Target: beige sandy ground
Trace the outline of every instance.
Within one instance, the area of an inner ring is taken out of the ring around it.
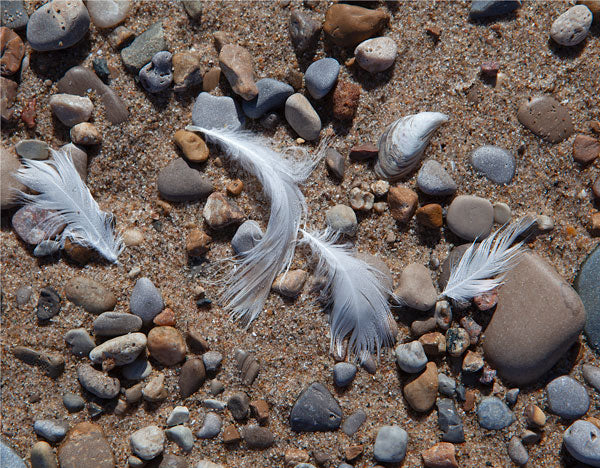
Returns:
[[[21,311],[15,307],[14,293],[21,285],[32,285],[35,291],[48,284],[63,293],[67,280],[80,273],[111,286],[119,298],[116,311],[126,311],[135,280],[126,275],[136,266],[155,283],[177,314],[177,327],[182,331],[197,327],[226,358],[219,377],[226,385],[225,397],[242,388],[253,398],[264,398],[273,406],[269,427],[276,434],[277,444],[269,450],[225,449],[220,440],[198,441],[187,458],[193,463],[205,457],[230,466],[283,466],[283,454],[288,447],[327,451],[338,464],[347,445],[365,444],[365,453],[355,466],[372,466],[372,445],[378,426],[397,423],[408,431],[410,438],[405,467],[421,466],[420,452],[441,440],[435,412],[419,416],[406,410],[396,365],[388,354],[374,377],[361,370],[348,391],[334,392],[331,377],[333,361],[328,355],[327,319],[308,293],[290,303],[273,294],[255,326],[247,333],[227,320],[227,314],[218,306],[198,310],[192,292],[194,285],[205,285],[208,297],[216,299],[218,289],[213,283],[220,259],[231,254],[229,243],[233,229],[217,233],[206,263],[191,270],[183,245],[190,226],[202,226],[202,203],[174,204],[168,216],[157,204],[156,178],[159,170],[177,155],[171,135],[190,122],[194,94],[149,96],[122,67],[120,57],[106,41],[107,34],[92,27],[87,40],[67,52],[31,53],[31,66],[19,87],[19,104],[35,96],[38,102],[38,127],[32,132],[20,125],[2,130],[3,144],[12,145],[24,138],[41,138],[56,147],[68,141],[68,130],[53,119],[47,105],[58,79],[74,64],[91,65],[92,58],[103,55],[117,72],[111,84],[127,102],[132,119],[117,127],[106,122],[97,99],[94,120],[105,138],[90,162],[88,185],[101,205],[117,214],[119,228],[136,227],[145,233],[144,245],[124,251],[121,267],[94,262],[83,269],[64,260],[37,260],[12,231],[9,216],[2,216],[2,434],[25,457],[36,440],[32,427],[34,419],[64,417],[73,425],[88,418],[86,411],[69,416],[62,404],[62,393],[81,391],[74,371],[80,360],[69,355],[62,338],[69,329],[82,326],[90,330],[93,316],[65,301],[60,315],[47,326],[38,326],[33,309],[37,296]],[[520,101],[536,94],[552,94],[569,108],[577,132],[590,133],[589,120],[600,120],[598,101],[599,40],[597,27],[585,44],[566,53],[551,46],[547,35],[553,19],[568,7],[568,2],[527,2],[515,15],[485,24],[469,23],[467,3],[421,2],[380,4],[393,16],[386,34],[396,40],[401,50],[393,70],[373,77],[355,67],[342,67],[341,76],[364,86],[357,117],[350,127],[330,122],[330,99],[314,103],[325,124],[338,132],[333,145],[344,154],[355,143],[376,141],[385,125],[403,115],[429,109],[450,114],[450,121],[434,137],[426,154],[444,164],[459,185],[459,194],[473,194],[508,203],[517,216],[529,211],[551,215],[557,224],[554,233],[533,243],[533,248],[571,282],[581,262],[597,242],[585,230],[592,207],[589,184],[600,172],[599,162],[586,169],[577,168],[571,158],[572,138],[559,144],[546,144],[521,126],[515,117]],[[300,2],[207,2],[200,24],[192,24],[180,5],[170,2],[137,2],[125,25],[139,34],[158,19],[163,19],[172,52],[194,48],[201,51],[207,66],[218,62],[211,35],[215,30],[226,30],[253,53],[258,77],[284,78],[289,67],[305,71],[310,59],[297,60],[288,38],[287,21],[292,7],[303,7]],[[444,229],[438,236],[419,231],[413,221],[407,229],[398,227],[389,213],[361,215],[357,240],[358,250],[378,255],[387,262],[396,278],[409,261],[427,264],[432,256],[443,260],[456,239]],[[342,433],[292,434],[286,419],[299,390],[315,380],[325,383],[337,397],[346,415],[363,407],[369,420],[352,439]],[[206,387],[184,402],[176,395],[178,367],[165,369],[170,397],[156,409],[142,405],[121,417],[106,413],[99,420],[122,467],[127,463],[129,434],[147,424],[162,424],[174,405],[186,404],[192,412],[192,429],[198,429],[203,415],[199,403],[206,395]],[[530,401],[546,407],[540,384],[523,391],[516,407],[518,422],[502,432],[481,431],[473,414],[463,414],[467,442],[456,447],[461,467],[511,467],[505,448],[510,437],[524,430],[523,408]],[[323,227],[325,210],[336,203],[347,203],[352,183],[376,181],[370,166],[350,164],[343,184],[335,185],[320,164],[304,190],[310,203],[310,226]],[[518,152],[517,174],[509,186],[495,186],[473,172],[467,161],[470,150],[491,142]],[[12,358],[9,350],[17,344],[65,354],[66,372],[55,382]],[[570,466],[560,443],[565,424],[550,415],[543,441],[530,448],[531,467]],[[242,387],[232,359],[236,347],[255,352],[261,364],[261,374],[251,389]],[[269,213],[256,183],[243,175],[246,187],[238,201],[247,214],[264,225]],[[235,168],[215,166],[216,151],[204,169],[218,189],[239,175]],[[497,59],[503,75],[495,88],[477,77],[480,63]],[[315,57],[334,56],[343,64],[353,53],[319,42]],[[296,135],[283,123],[271,136],[277,145],[290,145]],[[580,362],[600,363],[583,342],[580,359],[571,373],[580,381]],[[330,2],[312,4],[312,14],[322,20]],[[430,24],[443,31],[437,44],[424,32]],[[594,393],[590,415],[599,412],[600,397]],[[165,452],[180,453],[178,448],[169,442]],[[395,233],[396,243],[384,242],[389,233]],[[400,322],[401,336],[408,335],[408,328]],[[309,267],[299,254],[297,266]],[[415,176],[404,183],[415,188]]]

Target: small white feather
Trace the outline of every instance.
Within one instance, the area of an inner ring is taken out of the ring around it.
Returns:
[[[187,130],[202,132],[210,142],[218,144],[229,158],[237,163],[247,172],[255,176],[262,185],[264,193],[270,202],[271,210],[267,229],[262,239],[238,261],[235,269],[227,283],[223,298],[235,319],[239,319],[248,325],[260,314],[275,278],[279,273],[288,269],[293,258],[298,230],[302,219],[306,214],[307,208],[305,199],[298,186],[306,180],[322,156],[323,151],[319,151],[312,157],[308,152],[300,149],[304,158],[287,158],[271,148],[267,140],[251,132],[226,128],[222,129],[211,129],[188,125]]]
[[[66,224],[65,228],[56,240],[62,249],[67,239],[71,239],[76,243],[95,250],[112,263],[117,262],[118,257],[124,248],[122,240],[114,231],[114,216],[101,210],[79,175],[69,154],[62,150],[51,150],[53,159],[46,161],[24,159],[23,166],[14,177],[36,193],[32,194],[20,193],[20,197],[26,204],[30,204],[38,208],[52,211],[56,213],[44,221],[44,230],[52,231],[51,226]]]
[[[451,272],[447,285],[441,295],[461,302],[469,301],[477,296],[490,291],[502,284],[502,275],[516,265],[523,251],[523,242],[512,245],[519,236],[527,231],[536,221],[532,218],[525,218],[502,227],[485,239],[475,248],[477,240],[465,251],[459,262],[451,266]]]
[[[379,354],[381,348],[393,344],[394,338],[392,330],[393,319],[387,298],[391,293],[384,285],[383,274],[373,266],[355,257],[353,249],[348,245],[335,244],[339,235],[328,229],[321,232],[309,232],[301,230],[303,237],[300,242],[309,245],[313,253],[319,260],[314,274],[327,278],[327,284],[323,291],[327,302],[331,307],[330,317],[331,335],[330,347],[341,353],[344,338],[349,335],[349,351],[362,362],[373,354]]]

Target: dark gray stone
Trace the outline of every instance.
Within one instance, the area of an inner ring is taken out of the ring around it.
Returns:
[[[320,99],[327,95],[334,86],[339,74],[340,66],[337,60],[333,58],[323,58],[312,63],[307,69],[305,73],[305,82],[306,88],[312,97],[316,99]]]
[[[587,464],[593,467],[600,467],[600,429],[588,421],[578,420],[571,425],[565,432],[563,436],[563,442],[569,453],[577,460]]]
[[[451,195],[456,192],[457,186],[455,182],[452,178],[439,162],[432,160],[426,160],[423,164],[417,175],[417,184],[419,188],[423,193],[434,196],[446,196]]]
[[[582,301],[586,311],[586,322],[584,331],[589,345],[595,351],[597,355],[600,355],[600,286],[600,248],[600,244],[592,252],[582,264],[574,285],[575,289],[578,293]]]
[[[342,410],[338,403],[327,389],[322,384],[315,382],[302,392],[295,403],[290,414],[290,421],[291,429],[296,432],[334,431],[341,425],[342,417]]]
[[[259,118],[271,110],[283,107],[287,98],[293,94],[294,90],[290,85],[274,79],[268,78],[264,78],[256,82],[258,90],[258,96],[251,100],[242,102],[242,108],[245,114],[250,118],[255,119]]]
[[[233,417],[238,421],[246,419],[248,417],[250,409],[249,403],[249,399],[247,394],[243,392],[237,392],[230,397],[227,403],[227,406]]]
[[[93,328],[95,336],[108,336],[108,337],[124,335],[128,333],[140,331],[142,324],[142,319],[138,316],[131,313],[115,312],[104,312],[95,319],[93,323]]]
[[[172,161],[159,172],[157,184],[160,195],[167,200],[177,202],[190,201],[194,201],[206,198],[213,190],[212,184],[207,177],[188,163],[185,159],[178,157]]]
[[[229,127],[235,130],[240,129],[246,120],[238,103],[228,96],[213,96],[207,92],[203,92],[198,95],[192,110],[192,123],[197,126],[209,129],[214,128],[218,128]]]
[[[512,407],[516,404],[520,390],[519,388],[514,388],[507,391],[505,399],[508,405]]]
[[[257,244],[262,238],[264,234],[257,222],[252,220],[246,220],[237,230],[231,241],[231,244],[233,249],[237,255],[243,255]]]
[[[353,364],[348,362],[340,362],[334,365],[333,374],[334,384],[338,387],[345,387],[349,385],[353,380],[356,375],[357,371],[357,367]]]
[[[441,394],[446,396],[452,398],[456,395],[456,381],[452,378],[442,373],[438,373],[438,389]]]
[[[63,395],[63,404],[69,413],[73,413],[78,412],[84,409],[85,405],[85,400],[80,396],[76,394],[72,393],[67,393]]]
[[[289,26],[290,37],[293,45],[298,52],[304,52],[316,44],[321,30],[321,23],[312,17],[307,13],[295,9],[290,15]]]
[[[483,428],[491,430],[499,430],[509,426],[516,420],[513,413],[506,404],[496,397],[487,397],[482,400],[477,409],[477,413],[479,424]]]
[[[71,353],[78,356],[88,356],[91,350],[97,346],[94,341],[87,331],[83,328],[69,330],[65,335],[65,341],[70,347]]]
[[[110,399],[118,395],[120,390],[120,383],[118,379],[109,376],[87,364],[78,366],[77,371],[78,380],[85,389],[99,398]]]
[[[546,387],[549,408],[551,412],[565,419],[576,419],[581,417],[587,413],[590,405],[590,399],[585,387],[574,379],[568,376],[560,376],[551,381]]]
[[[29,365],[38,366],[47,375],[52,378],[57,378],[63,373],[65,365],[64,358],[58,354],[45,353],[21,346],[18,346],[12,349],[13,354],[16,358]]]
[[[45,321],[49,320],[60,312],[61,306],[61,300],[56,290],[50,287],[45,287],[40,290],[40,294],[36,308],[36,314],[39,321]]]
[[[37,51],[50,51],[64,49],[73,46],[83,38],[89,29],[90,19],[87,9],[82,1],[78,2],[68,2],[64,0],[53,0],[39,7],[31,16],[27,24],[27,40],[32,48]]]
[[[471,17],[475,19],[492,17],[505,15],[519,8],[521,3],[519,0],[472,0],[470,11],[469,13]]]
[[[142,67],[150,62],[156,53],[167,50],[167,43],[161,21],[155,23],[143,33],[134,40],[130,46],[122,49],[121,54],[122,60],[126,68],[131,72],[137,73]]]
[[[517,465],[522,466],[526,464],[529,459],[529,455],[526,449],[521,441],[518,437],[514,436],[511,439],[508,445],[508,453],[512,461]]]
[[[362,410],[357,410],[357,411],[345,419],[342,425],[342,430],[346,435],[351,436],[355,434],[365,421],[366,421],[367,417],[366,413]]]
[[[398,426],[384,426],[379,429],[375,442],[374,449],[374,456],[377,461],[387,463],[399,463],[405,458],[408,439],[408,435],[405,430],[404,430]]]
[[[144,323],[150,323],[162,310],[164,305],[160,291],[156,288],[150,279],[144,277],[137,280],[130,298],[130,309],[132,313],[140,317]]]
[[[171,84],[173,80],[172,67],[172,54],[167,51],[160,51],[153,56],[151,61],[142,68],[139,73],[139,78],[142,85],[149,93],[159,93],[167,89]]]
[[[454,443],[461,443],[465,441],[463,425],[454,403],[451,399],[446,398],[437,400],[438,420],[438,424],[443,433],[442,437],[442,441]]]
[[[3,0],[0,10],[1,25],[13,29],[19,29],[25,27],[29,19],[29,17],[23,5],[23,0]]]
[[[209,351],[202,355],[203,362],[205,367],[206,372],[216,372],[220,368],[222,361],[223,357],[221,353],[217,351]]]
[[[499,184],[506,184],[510,183],[515,174],[516,164],[515,159],[511,152],[505,149],[491,145],[486,145],[476,149],[472,152],[470,157],[472,166],[479,172],[482,173],[490,180]]]

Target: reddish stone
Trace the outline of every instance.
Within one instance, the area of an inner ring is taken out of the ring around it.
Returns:
[[[232,424],[230,424],[224,428],[223,433],[223,443],[228,444],[233,444],[241,442],[241,436],[237,428]]]
[[[174,326],[176,322],[175,317],[173,310],[169,308],[165,308],[161,313],[154,317],[153,323],[158,326]]]
[[[349,154],[350,159],[354,161],[364,161],[374,159],[378,154],[378,147],[370,143],[366,143],[352,147]]]
[[[0,49],[1,53],[0,64],[0,73],[5,76],[14,74],[19,70],[25,51],[25,47],[19,35],[7,27],[0,27]]]
[[[489,61],[481,64],[481,71],[483,75],[493,78],[496,77],[497,74],[499,70],[499,66],[498,62],[493,61]]]
[[[13,107],[16,97],[18,87],[17,83],[4,77],[0,77],[0,114],[3,121],[8,121],[12,118],[14,111]]]
[[[463,404],[463,409],[466,411],[473,411],[475,407],[476,397],[476,393],[474,390],[470,389],[466,391],[465,397],[465,401]]]
[[[348,81],[340,80],[337,84],[333,94],[333,114],[335,118],[342,120],[352,120],[355,116],[359,101],[361,91],[361,87],[358,85]]]
[[[457,468],[458,464],[455,455],[455,448],[453,444],[448,442],[441,442],[422,452],[422,455],[425,466],[429,468]]]
[[[387,199],[391,215],[395,220],[406,224],[412,217],[415,212],[418,201],[418,195],[412,190],[405,187],[396,186],[390,188],[388,194],[388,199]]]
[[[442,207],[438,204],[432,203],[423,206],[417,209],[416,214],[416,218],[418,223],[428,228],[434,229],[438,229],[442,227],[443,221]]]
[[[577,135],[573,143],[573,157],[576,162],[583,165],[589,164],[595,160],[600,154],[600,142],[595,138],[585,135]]]
[[[34,98],[27,101],[21,113],[21,118],[27,127],[27,128],[31,129],[35,128],[36,124],[36,99]]]

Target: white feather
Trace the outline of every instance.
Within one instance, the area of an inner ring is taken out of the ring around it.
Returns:
[[[51,150],[53,159],[46,161],[40,161],[25,159],[23,168],[19,169],[15,177],[34,192],[34,194],[20,193],[20,197],[26,203],[42,209],[56,212],[44,222],[44,230],[52,231],[51,226],[67,224],[57,240],[62,249],[66,240],[70,239],[84,247],[93,248],[110,262],[117,262],[118,257],[124,248],[122,240],[114,231],[114,216],[101,210],[79,175],[69,154],[63,150]]]
[[[451,266],[451,272],[447,285],[441,295],[460,302],[469,301],[477,296],[494,289],[502,284],[502,275],[516,265],[523,251],[523,242],[512,245],[519,236],[527,231],[535,222],[535,218],[525,218],[502,227],[484,240],[475,248],[476,241],[465,251],[459,262]]]
[[[349,335],[349,351],[363,361],[372,354],[378,354],[381,348],[392,344],[394,339],[392,328],[393,319],[387,298],[391,293],[384,285],[383,274],[373,266],[355,257],[353,249],[348,245],[335,244],[339,235],[328,229],[321,232],[309,232],[301,230],[303,237],[300,242],[309,245],[313,253],[319,259],[315,274],[327,278],[327,284],[323,291],[328,302],[331,306],[330,318],[331,334],[330,348],[341,351],[344,338]]]
[[[304,150],[304,159],[285,158],[275,150],[271,149],[267,140],[248,131],[228,129],[209,129],[196,126],[188,126],[187,130],[203,132],[207,140],[219,145],[230,159],[236,162],[247,172],[255,176],[262,185],[264,193],[270,202],[271,210],[267,229],[262,239],[238,261],[237,267],[228,282],[223,298],[235,319],[240,319],[248,325],[260,314],[275,278],[281,272],[288,269],[293,258],[298,230],[307,209],[305,199],[298,186],[306,180],[322,155],[322,150],[312,157]]]

